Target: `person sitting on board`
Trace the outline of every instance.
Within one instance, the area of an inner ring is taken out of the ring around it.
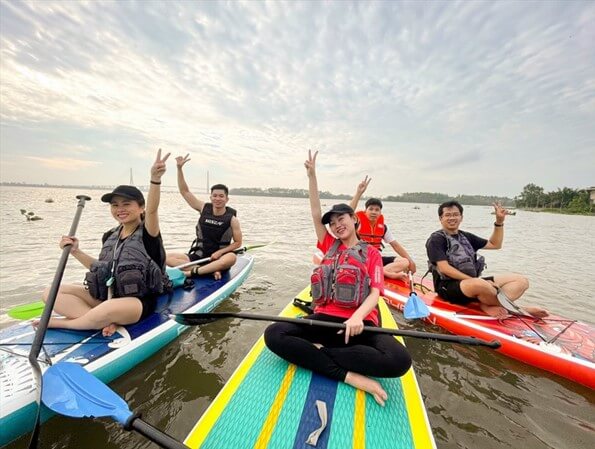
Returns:
[[[161,158],[161,148],[151,169],[150,186],[146,204],[142,192],[134,186],[122,185],[101,197],[102,201],[110,204],[111,214],[119,225],[104,234],[102,240],[102,249],[97,260],[80,249],[78,237],[63,236],[59,244],[60,248],[71,244],[70,254],[90,270],[85,277],[85,285],[63,284],[58,290],[54,310],[66,318],[51,318],[47,327],[85,330],[90,329],[103,329],[103,336],[110,336],[116,331],[117,325],[133,324],[154,312],[158,296],[171,287],[165,268],[165,252],[160,231],[158,212],[161,178],[166,170],[165,163],[170,153]],[[49,288],[43,292],[43,300],[47,301]]]
[[[442,229],[431,234],[426,243],[428,262],[433,278],[435,292],[442,298],[451,303],[463,305],[478,301],[481,309],[488,315],[499,318],[505,318],[509,312],[501,305],[497,295],[505,295],[505,300],[516,301],[527,290],[529,283],[526,277],[514,273],[498,274],[486,277],[480,277],[485,267],[484,258],[476,254],[479,249],[498,249],[502,248],[504,223],[507,212],[499,203],[494,203],[495,220],[493,233],[488,240],[459,229],[463,216],[463,207],[458,201],[447,201],[439,206],[438,213]],[[529,314],[539,318],[547,316],[549,312],[539,307],[525,307],[524,310]]]
[[[416,265],[404,247],[397,242],[387,224],[384,223],[384,217],[382,213],[383,204],[379,198],[369,198],[365,203],[365,211],[356,211],[356,217],[358,221],[358,225],[357,229],[360,239],[372,245],[382,252],[384,246],[383,242],[391,246],[394,250],[401,258],[398,259],[392,256],[382,256],[382,259],[384,276],[391,279],[407,279],[407,271],[416,272]],[[355,194],[349,205],[355,210],[361,197],[365,192],[371,180],[366,174],[365,179],[359,183]]]
[[[196,238],[187,253],[172,253],[167,255],[167,266],[175,266],[205,258],[211,258],[210,262],[203,265],[197,265],[183,271],[187,277],[203,275],[212,273],[215,279],[221,279],[222,272],[235,264],[236,260],[235,250],[242,246],[242,234],[236,210],[230,207],[226,206],[229,200],[227,187],[221,183],[211,186],[210,202],[204,202],[191,193],[185,180],[182,167],[190,160],[187,153],[184,157],[180,156],[176,157],[178,187],[182,196],[188,204],[200,214],[196,229]]]
[[[337,333],[336,329],[300,325],[292,323],[275,323],[266,328],[264,336],[267,347],[281,358],[317,373],[348,384],[371,394],[380,405],[384,405],[388,395],[378,381],[370,377],[399,377],[406,373],[411,365],[411,358],[406,348],[392,336],[386,334],[362,333],[364,325],[379,326],[378,300],[383,291],[382,263],[380,254],[376,248],[358,240],[355,225],[356,221],[353,209],[346,204],[337,204],[322,216],[315,169],[317,152],[312,155],[310,151],[305,165],[309,180],[309,192],[311,211],[319,247],[325,254],[322,262],[314,271],[311,278],[314,312],[308,319],[345,323],[346,328],[343,334]],[[332,269],[338,262],[343,266],[341,270]],[[337,238],[327,232],[326,223]],[[350,283],[349,274],[355,283]]]

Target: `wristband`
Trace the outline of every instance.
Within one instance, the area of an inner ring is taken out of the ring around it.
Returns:
[[[151,180],[150,183],[156,185],[161,185],[161,181],[156,182],[156,181]]]
[[[494,226],[497,227],[502,227],[505,225],[503,224],[499,224],[495,222],[494,221]]]

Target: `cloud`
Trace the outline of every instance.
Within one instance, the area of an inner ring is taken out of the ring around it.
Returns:
[[[29,140],[27,155],[42,158],[62,157],[66,148],[88,147],[88,158],[105,162],[96,175],[109,180],[115,164],[149,167],[155,147],[161,146],[176,153],[192,152],[190,181],[201,185],[206,168],[232,186],[300,187],[305,184],[302,164],[307,148],[320,148],[325,189],[350,193],[361,174],[372,174],[379,195],[408,190],[434,190],[445,163],[453,175],[448,182],[454,190],[463,188],[471,167],[485,174],[478,193],[517,194],[525,183],[523,168],[538,153],[567,155],[568,171],[581,174],[579,179],[560,174],[555,157],[546,157],[541,175],[543,184],[592,182],[583,167],[594,165],[595,115],[595,4],[588,2],[545,3],[536,8],[529,2],[459,3],[345,2],[248,2],[228,4],[219,2],[1,2],[0,70],[2,74],[2,127],[12,127],[8,137],[0,136],[4,159],[21,150],[18,141]],[[498,158],[516,161],[518,168],[494,163]],[[501,184],[502,176],[511,176],[507,186]],[[61,134],[50,129],[59,122]],[[33,142],[24,132],[38,136]]]
[[[73,171],[77,171],[81,169],[87,168],[99,165],[101,164],[101,162],[77,159],[69,158],[47,158],[41,157],[27,156],[26,159],[32,160],[39,163],[44,167],[49,168],[54,170]]]

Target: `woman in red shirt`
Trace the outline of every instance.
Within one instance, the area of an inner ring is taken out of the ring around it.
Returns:
[[[339,335],[334,329],[302,326],[290,323],[275,323],[265,330],[265,343],[270,350],[287,361],[370,393],[382,407],[387,399],[387,394],[379,382],[370,377],[398,377],[406,373],[411,365],[411,359],[405,347],[390,335],[363,333],[364,325],[379,326],[379,320],[377,306],[379,297],[383,292],[383,269],[381,256],[378,250],[372,246],[360,242],[356,232],[354,210],[346,204],[337,204],[322,216],[315,169],[317,152],[312,155],[310,151],[305,165],[309,180],[309,192],[311,211],[319,247],[326,255],[320,266],[315,269],[312,279],[313,300],[315,305],[314,313],[306,318],[343,323],[347,326],[344,333]],[[327,223],[333,235],[326,230]]]

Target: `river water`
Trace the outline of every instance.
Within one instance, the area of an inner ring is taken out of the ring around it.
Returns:
[[[485,349],[408,338],[407,342],[439,449],[469,448],[580,449],[595,446],[595,391]],[[151,358],[110,384],[145,420],[182,440],[265,328],[267,323],[225,320],[188,331]],[[5,311],[15,305],[38,300],[41,290],[51,282],[61,253],[57,245],[60,235],[68,232],[76,207],[75,195],[83,193],[94,198],[85,207],[77,233],[82,249],[94,255],[99,253],[101,233],[115,225],[107,206],[98,200],[104,191],[48,188],[4,187],[0,188],[0,327],[12,323]],[[517,271],[528,275],[531,285],[523,302],[543,305],[558,315],[595,323],[595,313],[591,307],[595,285],[595,218],[520,211],[506,219],[504,247],[499,251],[485,251],[489,272]],[[273,242],[264,248],[251,251],[256,260],[253,271],[241,288],[218,308],[223,311],[254,311],[276,315],[308,282],[315,239],[307,199],[236,196],[229,203],[239,211],[245,244]],[[42,448],[144,448],[155,447],[137,435],[125,432],[108,420],[78,420],[58,416],[42,427]],[[439,227],[436,205],[396,203],[385,203],[384,214],[398,240],[406,247],[422,271],[425,267],[425,239]],[[197,216],[173,189],[164,188],[160,210],[162,232],[167,250],[184,251],[192,240]],[[463,229],[488,238],[494,219],[488,207],[472,206],[465,209]],[[64,282],[81,282],[85,269],[71,258],[64,274]],[[399,327],[441,332],[437,327],[407,323],[395,312]],[[19,210],[33,211],[42,221],[27,222]],[[14,449],[27,447],[25,438],[9,446]],[[336,201],[324,200],[327,208]]]

